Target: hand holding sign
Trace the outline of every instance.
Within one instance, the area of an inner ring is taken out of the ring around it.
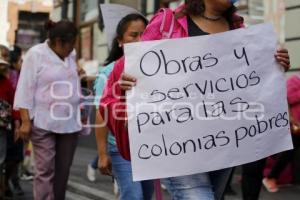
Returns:
[[[136,78],[133,77],[125,73],[124,72],[121,76],[121,79],[119,81],[120,88],[125,91],[130,90],[136,85]]]
[[[276,53],[275,56],[277,61],[281,64],[285,71],[288,71],[290,67],[290,60],[288,52],[288,50],[284,48],[278,48]]]
[[[286,97],[285,80],[284,76],[275,60],[276,39],[274,31],[270,25],[258,25],[246,29],[242,29],[214,35],[189,38],[138,43],[125,46],[125,73],[130,74],[130,78],[123,74],[123,85],[126,90],[132,87],[130,81],[134,76],[138,81],[134,89],[127,92],[128,125],[134,180],[150,179],[185,175],[221,169],[254,161],[262,158],[291,148]]]

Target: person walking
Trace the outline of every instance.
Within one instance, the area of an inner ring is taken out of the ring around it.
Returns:
[[[228,31],[235,29],[244,27],[242,18],[236,14],[236,9],[233,4],[236,1],[224,0],[186,0],[184,4],[178,7],[175,11],[171,13],[174,17],[166,17],[169,13],[160,12],[154,16],[147,27],[142,37],[142,41],[153,40],[157,40],[165,38],[177,38],[206,35]],[[126,112],[119,112],[127,110],[124,106],[126,99],[124,96],[126,90],[130,90],[138,83],[135,77],[123,73],[124,65],[124,57],[116,63],[104,92],[105,96],[101,99],[100,110],[102,116],[108,115],[108,125],[116,137],[119,150],[124,158],[130,159],[130,155],[128,137],[128,131],[123,127],[127,127]],[[182,199],[205,200],[211,200],[215,199],[219,200],[222,197],[231,169],[222,170],[206,173],[201,173],[187,176],[173,177],[162,179],[171,195],[172,199],[176,200]],[[277,57],[277,61],[281,63],[283,67],[288,68],[289,64],[287,49],[279,49],[278,52],[283,57]],[[166,31],[163,28],[167,26]]]
[[[8,198],[12,198],[13,194],[11,190],[7,181],[11,174],[10,171],[6,171],[7,167],[7,138],[14,135],[13,129],[13,125],[19,121],[19,116],[18,112],[14,111],[13,110],[14,93],[14,89],[10,81],[7,76],[9,69],[9,63],[4,60],[0,58],[0,114],[1,112],[0,121],[0,171],[0,197],[4,196]]]
[[[44,25],[48,33],[48,39],[43,43],[37,45],[29,49],[24,58],[16,93],[14,108],[19,109],[22,121],[18,136],[25,141],[31,140],[33,145],[35,173],[34,174],[34,200],[64,200],[69,173],[78,139],[78,134],[82,129],[82,125],[80,122],[79,106],[80,100],[80,83],[77,70],[76,55],[74,48],[78,31],[74,23],[67,20],[63,20],[56,22],[49,21]]]
[[[287,95],[290,113],[290,119],[292,139],[293,143],[294,149],[283,152],[278,155],[275,160],[270,172],[268,174],[262,181],[266,189],[270,192],[277,192],[279,189],[277,183],[279,177],[288,164],[293,160],[295,153],[300,147],[300,98],[299,94],[300,90],[300,75],[294,75],[287,80]]]
[[[102,126],[104,122],[97,111],[96,118],[96,124],[99,126],[96,130],[96,134],[99,158],[98,162],[98,166],[102,174],[109,175],[113,175],[117,182],[120,200],[151,200],[153,195],[154,187],[152,180],[144,181],[132,181],[132,173],[131,162],[126,160],[121,156],[116,144],[116,140],[111,131],[106,126]],[[123,47],[125,43],[138,42],[148,22],[142,15],[133,13],[134,14],[129,14],[122,18],[116,29],[116,36],[112,42],[112,47],[108,56],[105,62],[105,66],[100,68],[97,78],[95,82],[94,89],[96,94],[95,103],[98,109],[100,99],[103,93],[106,81],[114,67],[115,61],[124,55]]]
[[[19,167],[24,158],[23,145],[24,147],[23,141],[19,139],[17,140],[15,139],[16,133],[20,127],[20,120],[16,120],[12,127],[13,134],[7,134],[7,150],[5,162],[6,174],[5,181],[7,186],[12,186],[12,192],[17,195],[20,196],[24,195],[24,192],[19,182]],[[8,76],[13,88],[13,91],[15,91],[19,77],[22,61],[22,51],[18,46],[14,46],[14,49],[9,52],[10,70],[9,68]]]

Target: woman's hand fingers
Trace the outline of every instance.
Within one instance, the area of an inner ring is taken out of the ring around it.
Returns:
[[[131,90],[133,86],[134,87],[136,84],[136,78],[133,77],[124,73],[123,73],[120,80],[119,79],[119,84],[121,89],[126,91],[127,90]]]
[[[122,80],[120,80],[120,85],[125,86],[131,86],[132,87],[136,85],[136,83],[134,82]]]
[[[125,73],[123,73],[121,77],[121,80],[133,82],[136,82],[136,78],[132,76]]]
[[[276,53],[275,56],[275,57],[278,63],[279,62],[281,64],[285,71],[289,70],[290,66],[290,60],[288,52],[288,50],[283,48],[279,48]]]
[[[84,69],[80,67],[78,67],[77,70],[77,72],[80,77],[86,75],[86,73]]]
[[[277,52],[276,51],[275,56],[279,56],[289,58],[289,54],[287,53]]]
[[[289,58],[283,57],[276,57],[277,61],[279,62],[283,62],[289,65],[290,63],[290,62]]]
[[[135,86],[135,82],[124,81],[120,81],[119,84],[121,89],[127,91],[125,90],[130,90]]]
[[[112,171],[111,160],[109,156],[107,154],[106,156],[102,155],[103,156],[100,156],[98,163],[99,169],[101,173],[101,174],[105,175],[112,176]]]
[[[25,142],[29,141],[31,132],[31,122],[22,122],[21,126],[16,132],[16,139],[21,139],[25,141]]]
[[[289,65],[284,62],[279,62],[280,65],[284,68],[285,72],[289,70],[290,66],[291,65]]]
[[[20,129],[16,131],[15,140],[16,142],[18,139],[22,139],[24,142],[28,142],[30,138],[30,133],[29,133],[26,131],[21,130],[21,127]]]
[[[285,48],[280,47],[280,48],[277,49],[277,52],[280,53],[288,53],[288,50]]]

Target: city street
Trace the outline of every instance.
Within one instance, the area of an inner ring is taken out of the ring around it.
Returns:
[[[202,200],[220,198],[216,200],[300,200],[300,25],[300,0],[92,0],[0,0],[0,200],[25,200],[56,199],[77,200],[160,199],[160,190],[163,200]],[[101,173],[113,175],[108,167],[113,167],[114,177],[101,174],[94,161],[98,154],[96,141],[99,147]],[[155,180],[156,195],[151,181],[132,182],[131,167],[134,172],[134,180],[162,179],[161,184]],[[116,176],[121,189],[117,190]],[[106,149],[112,157],[106,156]],[[227,181],[223,198],[222,192]]]
[[[83,140],[81,141],[80,145],[77,149],[73,165],[71,171],[68,187],[67,195],[67,200],[113,200],[118,198],[113,194],[113,190],[112,179],[109,177],[100,175],[100,173],[97,173],[97,180],[93,183],[89,182],[86,175],[87,164],[93,159],[96,154],[96,150],[85,147],[92,142],[86,141],[92,139],[92,137],[88,137],[87,140]],[[274,194],[270,194],[263,189],[261,195],[261,200],[298,200],[300,195],[300,186],[285,186],[281,188],[279,192]],[[22,181],[22,185],[25,191],[25,197],[15,198],[18,200],[33,200],[32,187],[32,181]],[[233,186],[234,190],[238,193],[236,196],[226,196],[225,200],[241,200],[240,189],[240,185],[239,183],[240,177],[237,173],[234,177]],[[169,196],[164,190],[164,200],[170,200]],[[89,146],[94,146],[93,144]]]

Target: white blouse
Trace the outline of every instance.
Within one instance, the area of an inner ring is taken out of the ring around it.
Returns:
[[[30,116],[34,121],[34,126],[46,130],[57,133],[72,133],[80,131],[82,128],[80,117],[80,81],[77,72],[76,55],[74,50],[64,61],[59,58],[48,45],[47,41],[33,47],[27,52],[23,62],[15,96],[14,107],[16,109],[22,108],[30,110]]]

